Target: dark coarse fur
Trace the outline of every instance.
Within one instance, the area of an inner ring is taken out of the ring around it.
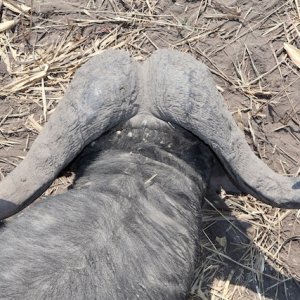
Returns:
[[[174,129],[166,125],[162,128],[156,129],[122,127],[111,132],[92,144],[77,160],[79,177],[72,190],[62,195],[47,198],[33,205],[6,225],[0,233],[0,253],[1,261],[0,284],[0,299],[184,299],[189,288],[198,255],[201,201],[211,169],[212,157],[208,148],[192,135],[178,128]]]

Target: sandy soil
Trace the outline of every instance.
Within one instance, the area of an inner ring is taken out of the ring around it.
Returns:
[[[190,53],[210,67],[216,82],[229,108],[256,154],[273,169],[279,173],[294,176],[299,175],[300,111],[299,70],[284,50],[283,43],[287,42],[300,49],[300,14],[296,1],[276,0],[233,0],[173,1],[169,0],[155,1],[108,0],[52,1],[40,0],[19,2],[11,0],[12,6],[6,1],[0,1],[0,24],[14,19],[16,24],[0,33],[0,77],[2,89],[0,93],[0,175],[4,176],[24,158],[33,141],[66,89],[76,69],[91,56],[110,47],[127,49],[139,60],[148,56],[157,48],[167,47]],[[204,213],[203,243],[201,247],[205,259],[201,261],[192,290],[194,299],[300,299],[300,259],[298,255],[300,234],[299,213],[271,208],[248,196],[227,195],[222,192],[223,206],[219,202],[207,203]],[[68,184],[70,178],[65,176],[55,182],[47,193],[56,193]],[[21,2],[32,9],[18,6]]]

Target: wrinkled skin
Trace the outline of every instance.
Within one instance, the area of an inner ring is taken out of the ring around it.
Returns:
[[[33,145],[24,161],[0,183],[0,215],[2,219],[15,214],[39,196],[51,183],[62,169],[80,154],[76,160],[77,178],[73,187],[65,194],[47,198],[39,201],[9,221],[0,231],[0,299],[184,299],[188,291],[198,257],[197,252],[201,222],[201,203],[212,175],[216,156],[234,183],[242,192],[249,193],[274,206],[300,208],[299,179],[283,177],[273,172],[253,154],[233,120],[216,88],[207,67],[186,54],[168,50],[156,51],[145,63],[137,63],[124,51],[108,51],[92,59],[78,70],[68,91],[48,123]]]

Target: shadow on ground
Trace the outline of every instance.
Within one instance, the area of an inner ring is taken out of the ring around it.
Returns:
[[[300,282],[297,276],[286,275],[288,270],[280,270],[274,258],[274,262],[267,260],[260,250],[252,241],[251,226],[249,222],[239,220],[231,214],[227,205],[223,204],[223,208],[218,211],[227,216],[225,220],[223,217],[215,217],[213,221],[204,222],[201,244],[202,253],[201,257],[205,257],[204,263],[201,264],[197,270],[193,293],[189,299],[197,300],[200,299],[260,299],[285,300],[300,299]],[[280,249],[280,258],[290,259],[295,256],[298,260],[298,251],[300,244],[298,240],[291,237]],[[218,214],[208,202],[203,206],[204,220],[206,215],[214,215]],[[292,247],[288,244],[294,240]]]

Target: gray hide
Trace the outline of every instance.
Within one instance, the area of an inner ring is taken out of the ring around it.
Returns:
[[[0,233],[0,299],[184,299],[188,291],[198,257],[199,234],[201,223],[201,203],[217,156],[239,189],[275,206],[300,208],[299,179],[283,177],[275,173],[260,161],[251,151],[227,110],[206,66],[188,55],[169,50],[159,50],[143,63],[137,63],[124,51],[108,51],[92,59],[78,70],[64,98],[21,164],[0,183],[0,218],[11,216],[38,197],[51,183],[61,170],[82,152],[76,160],[78,167],[77,178],[73,188],[64,194],[47,198],[37,202],[2,226]]]

